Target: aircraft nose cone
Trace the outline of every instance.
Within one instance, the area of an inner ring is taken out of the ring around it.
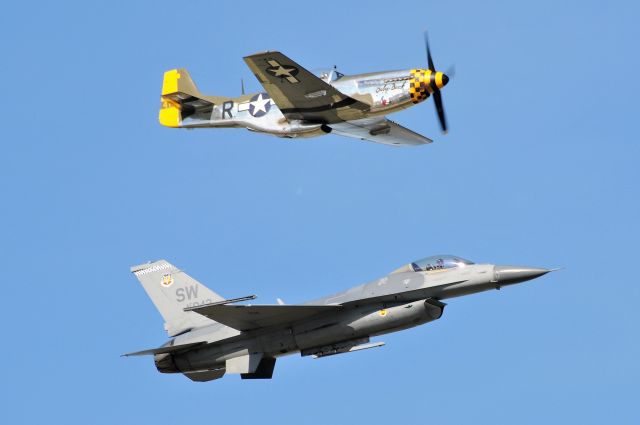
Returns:
[[[442,72],[436,72],[435,75],[435,84],[438,89],[440,89],[446,85],[449,81],[449,77],[445,74]]]
[[[442,87],[444,87],[449,81],[449,77],[445,74],[443,72],[442,77]]]
[[[495,279],[499,285],[505,285],[518,283],[530,280],[539,277],[552,271],[547,269],[522,266],[494,266],[494,275]]]

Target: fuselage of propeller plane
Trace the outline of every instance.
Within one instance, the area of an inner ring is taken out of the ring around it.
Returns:
[[[279,52],[266,52],[244,57],[246,62],[264,88],[263,92],[248,94],[237,97],[206,96],[200,93],[187,71],[183,69],[176,69],[165,72],[163,84],[159,120],[161,124],[168,127],[189,128],[207,128],[236,127],[286,138],[312,137],[332,133],[392,145],[417,145],[431,142],[431,140],[387,119],[386,115],[411,107],[433,96],[437,107],[441,105],[440,90],[450,81],[447,75],[434,69],[410,69],[351,75],[345,75],[334,69],[312,73]],[[441,120],[442,130],[447,130],[443,114]]]

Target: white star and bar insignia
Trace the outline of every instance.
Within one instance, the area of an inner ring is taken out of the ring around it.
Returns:
[[[299,71],[296,67],[288,65],[282,65],[277,61],[272,59],[266,62],[271,66],[265,70],[276,77],[286,80],[292,84],[298,83],[300,81],[295,77]]]
[[[261,117],[265,115],[269,112],[270,108],[274,103],[273,101],[267,93],[261,93],[254,95],[248,102],[238,103],[238,112],[240,112],[248,110],[250,114],[254,117]]]

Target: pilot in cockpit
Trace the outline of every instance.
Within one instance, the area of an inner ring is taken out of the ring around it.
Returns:
[[[345,76],[341,73],[337,71],[335,68],[328,70],[322,70],[316,71],[316,75],[321,79],[326,82],[331,82],[336,81]]]

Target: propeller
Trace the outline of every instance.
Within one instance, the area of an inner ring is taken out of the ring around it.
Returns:
[[[434,100],[435,105],[438,118],[440,123],[441,129],[443,133],[447,133],[448,130],[446,118],[440,89],[436,87],[432,95]],[[434,65],[430,50],[427,30],[424,33],[424,38],[426,50],[426,54],[428,63],[428,69],[430,70],[435,74],[437,72]],[[449,77],[444,73],[442,76],[443,87],[449,81]]]
[[[450,80],[454,79],[455,78],[456,70],[455,65],[452,65],[448,67],[445,73],[449,79]]]

